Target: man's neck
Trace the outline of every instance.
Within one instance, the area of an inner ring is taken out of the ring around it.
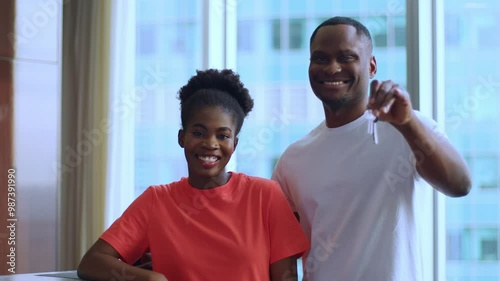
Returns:
[[[366,109],[366,105],[361,104],[354,106],[348,106],[336,109],[331,109],[326,106],[324,106],[325,117],[325,121],[328,128],[333,128],[340,127],[349,123],[359,118],[365,113]]]

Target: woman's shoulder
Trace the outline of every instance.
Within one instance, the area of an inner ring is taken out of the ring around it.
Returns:
[[[256,176],[252,176],[242,173],[237,173],[233,174],[240,178],[239,183],[244,185],[253,189],[262,190],[267,190],[271,191],[275,189],[280,188],[279,187],[278,183],[270,179],[265,178]]]
[[[151,192],[155,194],[160,194],[169,193],[173,191],[175,191],[181,188],[187,184],[187,178],[182,177],[180,180],[172,182],[167,184],[162,184],[152,185],[148,186],[144,192]]]

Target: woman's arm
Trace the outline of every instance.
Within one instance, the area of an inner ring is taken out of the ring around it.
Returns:
[[[119,260],[120,256],[118,252],[108,243],[103,240],[99,239],[88,251],[81,260],[77,270],[78,277],[82,279],[99,281],[120,280],[149,281],[167,281],[164,275],[157,272],[151,271],[133,266]]]
[[[292,256],[275,262],[270,265],[270,281],[298,281],[297,270],[297,258]]]

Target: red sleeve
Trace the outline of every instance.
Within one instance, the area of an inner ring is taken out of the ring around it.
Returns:
[[[148,236],[150,214],[153,207],[156,196],[153,187],[149,187],[146,191],[133,201],[129,207],[124,212],[99,238],[110,244],[120,255],[122,259],[129,264],[133,263],[144,254],[149,247]]]
[[[273,182],[270,189],[268,218],[270,241],[270,264],[285,258],[292,256],[300,257],[310,248],[310,244],[305,235],[299,223],[293,213],[286,199],[277,183]]]

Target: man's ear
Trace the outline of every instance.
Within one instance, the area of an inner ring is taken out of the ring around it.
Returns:
[[[370,79],[374,78],[374,77],[377,72],[377,64],[375,56],[372,55],[370,59],[370,66],[369,64],[370,70],[369,68],[370,75]]]
[[[236,149],[239,139],[238,137],[235,137],[234,146],[233,150],[237,150]]]
[[[178,143],[181,148],[184,148],[184,134],[183,130],[179,130],[178,133]]]

